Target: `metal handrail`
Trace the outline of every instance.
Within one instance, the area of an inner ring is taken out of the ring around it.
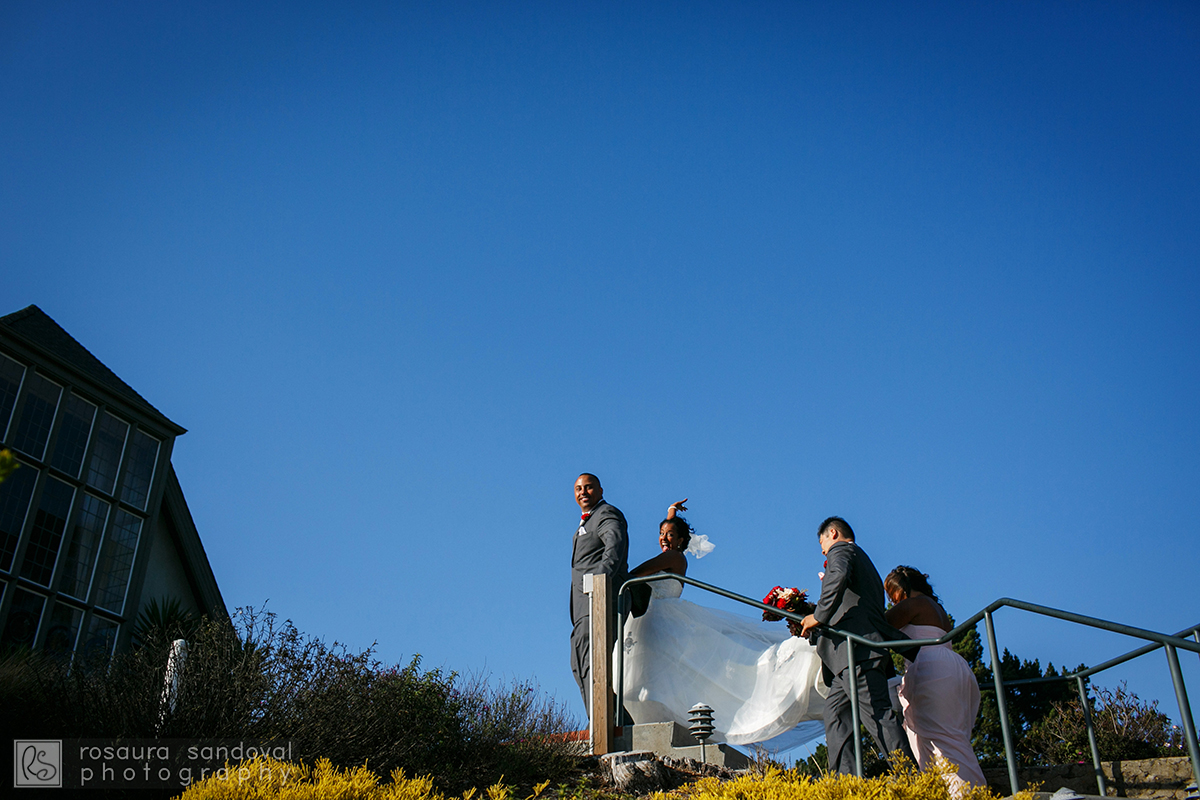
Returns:
[[[1159,649],[1164,646],[1156,641],[1097,665],[1072,672],[1064,672],[1060,675],[1054,676],[1046,676],[1013,680],[1004,682],[1006,686],[1012,686],[1070,680],[1077,677],[1087,678],[1093,675]],[[1173,635],[1180,638],[1190,635],[1200,636],[1200,622]]]
[[[894,642],[874,642],[852,632],[821,625],[822,632],[847,639],[849,692],[853,719],[859,720],[854,648],[855,644],[876,650],[884,650],[945,644],[984,620],[986,630],[1011,790],[1016,793],[1018,785],[1016,758],[1007,714],[1006,686],[1074,679],[1081,699],[1100,795],[1106,797],[1107,791],[1086,692],[1086,681],[1090,676],[1161,648],[1165,648],[1193,770],[1193,780],[1200,784],[1200,746],[1178,660],[1177,649],[1200,653],[1200,623],[1171,635],[1009,598],[1000,598],[937,639],[911,639]],[[992,614],[1004,606],[1147,640],[1151,643],[1095,666],[1060,676],[1004,682]],[[616,666],[617,724],[623,724],[624,626],[630,587],[662,580],[675,580],[796,622],[802,622],[802,616],[682,575],[669,572],[627,579],[618,593]],[[861,736],[854,736],[856,775],[862,776]],[[1182,638],[1190,633],[1194,640]]]

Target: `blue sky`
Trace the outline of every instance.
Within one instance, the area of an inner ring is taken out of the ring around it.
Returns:
[[[962,617],[1005,595],[1169,632],[1197,622],[1200,311],[1200,12],[1194,4],[547,4],[11,3],[0,7],[0,312],[36,303],[168,416],[188,428],[173,458],[228,606],[267,605],[311,634],[362,648],[376,641],[382,659],[535,679],[581,712],[567,660],[567,596],[575,475],[592,470],[630,520],[633,562],[655,553],[656,524],[671,501],[690,496],[693,523],[719,546],[691,575],[757,597],[776,583],[818,589],[815,525],[828,514],[845,515],[882,571],[904,562],[928,571],[951,613]],[[1001,612],[1001,645],[1054,664],[1096,663],[1137,643]],[[1161,652],[1113,675],[1178,716]],[[1186,655],[1185,678],[1200,692],[1198,660]]]

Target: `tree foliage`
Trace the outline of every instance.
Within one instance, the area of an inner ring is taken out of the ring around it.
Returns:
[[[9,449],[0,449],[0,482],[3,482],[13,471],[17,469],[20,465]]]
[[[1114,689],[1092,687],[1093,697],[1089,698],[1098,747],[1104,760],[1153,758],[1165,755],[1184,755],[1182,732],[1158,707],[1158,701],[1142,702],[1123,682]],[[1068,701],[1054,704],[1053,710],[1031,728],[1027,736],[1032,749],[1044,755],[1050,763],[1067,763],[1090,760],[1091,756],[1082,704],[1077,696]]]
[[[1082,709],[1074,680],[1059,680],[1005,687],[1010,728],[1019,763],[1034,765],[1059,764],[1091,759]],[[1171,724],[1168,717],[1157,709],[1157,700],[1145,704],[1123,684],[1114,690],[1092,686],[1092,705],[1100,752],[1103,759],[1141,758],[1179,754],[1180,734]],[[981,704],[973,734],[972,745],[983,766],[1000,766],[1006,761],[992,669],[983,660],[984,649],[977,629],[973,628],[954,640],[954,648],[969,664],[980,686]],[[1043,669],[1038,660],[1025,660],[1005,649],[1001,656],[1001,675],[1006,683],[1022,679],[1054,677],[1081,671],[1085,665],[1061,672],[1050,662]]]

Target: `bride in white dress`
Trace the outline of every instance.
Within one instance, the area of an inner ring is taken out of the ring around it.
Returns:
[[[700,606],[680,598],[683,583],[667,579],[650,583],[651,597],[646,614],[626,620],[622,645],[624,665],[624,705],[636,723],[674,721],[688,727],[688,710],[697,703],[707,703],[714,711],[712,740],[740,744],[763,743],[779,751],[816,739],[825,733],[822,721],[825,688],[821,683],[821,661],[809,641],[791,636],[786,626],[768,624],[753,618]],[[660,573],[686,574],[686,552],[701,557],[714,548],[704,536],[696,535],[678,513],[686,499],[672,505],[660,527],[661,554],[630,571],[630,578]]]

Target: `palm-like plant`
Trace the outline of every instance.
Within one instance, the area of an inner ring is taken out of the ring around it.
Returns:
[[[171,639],[181,638],[186,639],[190,638],[200,624],[200,619],[182,607],[180,599],[173,598],[152,599],[142,610],[136,620],[133,635],[134,644],[139,647],[156,634]]]

